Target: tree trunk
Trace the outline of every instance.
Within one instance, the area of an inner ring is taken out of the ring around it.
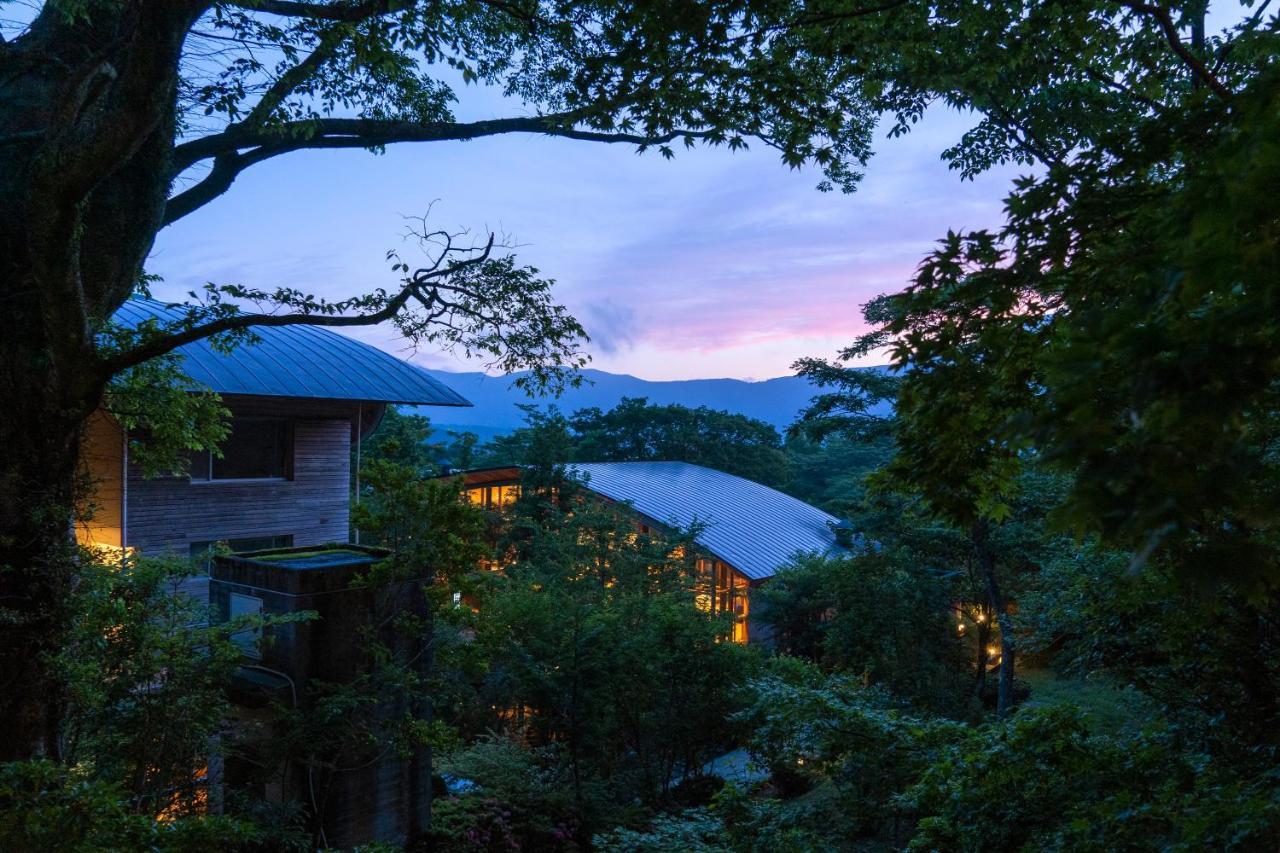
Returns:
[[[413,638],[411,652],[416,654],[416,673],[420,681],[412,698],[411,716],[430,723],[435,716],[430,691],[430,681],[434,677],[435,659],[435,613],[429,589],[434,582],[434,573],[428,570],[426,580],[411,582],[414,608],[422,621],[422,635]],[[409,779],[409,843],[425,849],[433,848],[429,836],[431,826],[433,759],[430,745],[415,745],[410,758]]]
[[[996,574],[996,560],[989,541],[989,527],[987,521],[981,520],[972,525],[971,537],[980,571],[988,594],[989,604],[993,612],[993,619],[1000,633],[1001,655],[997,697],[997,717],[1003,720],[1013,709],[1013,684],[1016,652],[1012,628],[1008,623],[1006,606]]]
[[[59,4],[47,4],[24,35],[0,46],[0,731],[5,732],[0,761],[40,755],[57,756],[61,693],[49,659],[64,639],[76,562],[71,534],[81,432],[110,379],[97,350],[94,329],[129,297],[163,217],[176,118],[178,64],[186,31],[207,4],[193,0],[124,0],[109,8],[99,3],[81,15],[66,15]]]
[[[984,620],[978,623],[976,634],[976,677],[973,695],[981,701],[986,688],[986,677],[989,654],[987,648],[990,641],[990,621]]]
[[[63,693],[50,666],[50,657],[60,649],[65,636],[75,557],[70,535],[81,421],[77,411],[57,412],[12,396],[12,382],[4,381],[4,406],[0,408],[0,699],[0,727],[6,735],[0,742],[0,762],[36,756],[60,757],[59,732]],[[0,351],[7,360],[9,346]]]

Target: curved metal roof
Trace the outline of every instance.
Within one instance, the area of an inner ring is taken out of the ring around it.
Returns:
[[[636,511],[662,524],[687,528],[698,522],[707,525],[695,538],[698,544],[754,581],[769,578],[799,554],[844,554],[829,526],[841,520],[813,506],[762,484],[709,468],[682,462],[612,462],[604,463],[576,463],[567,467],[583,480],[587,489],[616,501],[627,503]]]
[[[207,340],[185,345],[176,351],[183,359],[183,370],[202,387],[224,394],[343,400],[446,406],[471,406],[470,402],[422,369],[376,348],[322,327],[299,325],[255,328],[259,343],[238,345],[228,355],[215,350]],[[153,318],[162,323],[180,321],[184,315],[181,307],[150,299],[132,298],[112,318],[118,323],[131,327]]]

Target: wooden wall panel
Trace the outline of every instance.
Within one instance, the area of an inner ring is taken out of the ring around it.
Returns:
[[[124,439],[122,430],[111,416],[100,410],[90,416],[81,445],[81,475],[88,490],[76,513],[76,536],[80,544],[121,546],[123,498],[123,469]]]
[[[280,481],[193,482],[181,477],[143,478],[136,466],[130,465],[128,475],[128,521],[127,544],[150,554],[172,553],[186,557],[193,543],[242,538],[291,535],[295,546],[348,541],[349,527],[351,420],[346,417],[302,417],[295,420],[293,479]],[[236,406],[235,413],[288,413],[289,406]]]

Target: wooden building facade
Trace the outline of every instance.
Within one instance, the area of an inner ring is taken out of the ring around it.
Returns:
[[[236,551],[349,542],[353,450],[377,424],[389,403],[462,406],[471,404],[423,370],[372,347],[322,328],[300,326],[261,329],[258,343],[242,345],[225,354],[201,341],[178,350],[195,389],[216,391],[231,414],[230,433],[217,454],[191,453],[185,475],[147,477],[129,455],[130,444],[145,438],[127,435],[108,411],[100,410],[88,422],[82,450],[82,473],[92,488],[76,519],[77,540],[86,545],[200,559],[220,542]],[[115,318],[125,323],[179,319],[177,311],[153,300],[131,300]]]
[[[201,557],[216,542],[227,542],[235,551],[348,541],[352,446],[379,420],[385,404],[228,396],[223,401],[231,413],[230,433],[219,460],[206,453],[192,456],[189,475],[147,477],[129,456],[127,439],[119,424],[105,410],[95,414],[88,427],[82,461],[84,474],[94,485],[91,507],[77,522],[77,538],[82,544],[133,548],[145,553]]]
[[[751,591],[767,582],[780,569],[802,554],[845,554],[848,546],[842,542],[848,524],[810,505],[761,484],[701,466],[678,462],[606,462],[569,465],[569,472],[592,495],[633,515],[640,530],[699,527],[695,540],[698,551],[696,563],[695,602],[700,610],[733,616],[730,640],[744,643],[769,639],[751,620]],[[477,506],[499,510],[518,500],[522,470],[514,465],[461,472],[466,498]]]

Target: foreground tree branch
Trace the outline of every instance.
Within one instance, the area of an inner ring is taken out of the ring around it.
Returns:
[[[625,132],[604,132],[576,127],[571,124],[578,116],[569,112],[539,116],[514,117],[466,122],[440,122],[420,123],[396,120],[334,118],[292,122],[255,129],[234,129],[181,144],[174,150],[172,174],[176,176],[202,160],[251,148],[280,148],[280,153],[311,148],[368,148],[403,142],[460,141],[510,133],[530,133],[584,141],[630,144],[647,147],[667,143],[680,138],[708,139],[713,135],[705,130],[680,129],[654,135]]]
[[[566,124],[575,117],[568,114],[505,118],[464,123],[448,122],[422,124],[402,121],[365,119],[328,119],[290,123],[257,129],[235,129],[179,145],[174,154],[174,177],[204,159],[215,159],[210,173],[194,185],[172,197],[166,207],[164,225],[172,224],[225,193],[245,169],[269,159],[300,150],[371,148],[408,142],[461,141],[512,133],[528,133],[584,141],[636,145],[642,149],[683,139],[707,139],[713,135],[708,131],[678,130],[652,136],[633,133],[611,133],[577,128]]]
[[[1168,8],[1138,0],[1121,0],[1121,4],[1135,12],[1152,18],[1156,21],[1171,49],[1192,72],[1195,77],[1209,87],[1216,94],[1225,101],[1232,101],[1233,94],[1181,38],[1176,24]]]
[[[233,342],[251,337],[255,328],[301,325],[332,327],[357,327],[392,322],[407,339],[489,357],[507,372],[530,370],[530,384],[557,386],[572,379],[566,373],[586,364],[579,347],[587,339],[581,326],[550,298],[551,281],[538,278],[536,269],[517,267],[510,256],[496,257],[497,235],[489,233],[482,244],[468,241],[465,234],[425,229],[425,217],[411,233],[428,258],[424,265],[414,268],[391,252],[392,270],[402,273],[401,286],[388,294],[382,290],[333,302],[286,288],[268,292],[230,285],[205,287],[205,304],[190,307],[180,320],[136,332],[112,328],[113,352],[99,364],[106,376],[116,376],[197,341],[213,338]],[[288,307],[285,313],[244,312],[238,305],[243,302]]]
[[[364,20],[374,14],[383,14],[413,5],[411,0],[384,0],[355,4],[338,2],[328,3],[310,3],[299,0],[227,0],[226,5],[286,18],[297,18],[315,21],[326,21],[352,23]]]

